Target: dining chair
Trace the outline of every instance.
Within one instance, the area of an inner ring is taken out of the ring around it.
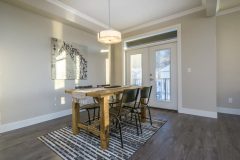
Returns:
[[[151,96],[152,86],[148,86],[150,87],[143,87],[140,91],[140,100],[137,104],[138,108],[137,110],[138,114],[141,114],[142,108],[146,108],[148,111],[150,122],[151,126],[152,124],[152,119],[149,105],[149,101]]]
[[[127,104],[131,104],[136,105],[138,95],[139,91],[139,89],[128,89],[123,91],[122,97],[119,104],[115,107],[110,108],[109,112],[110,114],[110,118],[111,122],[117,121],[116,122],[116,128],[120,129],[119,130],[121,143],[121,147],[123,148],[122,129],[122,117],[125,116],[125,117],[130,113],[129,110],[130,109],[125,109],[123,106]],[[137,113],[135,116],[136,119],[137,133],[139,136],[138,125],[137,115],[138,115]],[[114,128],[113,126],[112,128]]]
[[[150,123],[152,126],[152,119],[149,105],[150,95],[151,97],[152,86],[148,86],[150,87],[145,87],[141,88],[140,93],[140,98],[139,102],[136,103],[136,105],[126,105],[123,107],[130,109],[131,111],[131,121],[132,119],[133,114],[137,114],[138,115],[138,119],[140,119],[141,115],[142,109],[145,108],[148,110],[149,118],[147,119],[150,119]],[[141,134],[142,132],[141,121],[140,123],[139,121],[140,130],[141,128]]]
[[[110,107],[113,107],[114,105],[119,103],[119,99],[121,98],[117,99],[113,97],[115,96],[110,96],[109,103]],[[97,88],[102,88],[100,87],[107,88],[113,88],[122,87],[119,85],[112,85],[112,86],[109,84],[106,84],[102,85],[97,85]],[[120,95],[119,95],[120,97],[122,96]]]
[[[100,88],[110,86],[110,84],[100,84],[102,85],[97,85],[97,88]]]
[[[119,103],[121,98],[122,94],[120,94],[116,96],[111,96],[109,100],[109,103],[110,107],[113,107]],[[110,86],[106,86],[103,88],[117,88],[122,86],[119,85],[114,85]]]
[[[90,103],[82,105],[82,107],[80,104],[80,110],[86,110],[88,113],[88,122],[89,126],[91,124],[91,120],[90,111],[93,111],[93,116],[92,121],[96,120],[95,119],[95,111],[97,108],[99,112],[100,108],[100,106],[97,101],[96,98],[93,98],[93,103]],[[86,86],[75,86],[75,89],[86,89],[93,88],[93,87],[92,85],[88,85]],[[99,118],[99,113],[98,115],[98,120]]]

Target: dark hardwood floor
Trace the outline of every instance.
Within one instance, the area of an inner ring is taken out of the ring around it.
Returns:
[[[236,116],[223,114],[219,114],[218,119],[206,118],[181,114],[171,111],[152,109],[153,117],[160,119],[167,120],[167,123],[136,152],[131,158],[133,160],[184,160],[182,159],[191,160],[240,160],[240,116]],[[62,159],[37,139],[37,137],[70,124],[71,120],[70,116],[60,118],[21,129],[1,134],[0,139],[0,160],[36,160],[40,159],[49,160],[58,160]],[[87,117],[82,116],[82,120]]]

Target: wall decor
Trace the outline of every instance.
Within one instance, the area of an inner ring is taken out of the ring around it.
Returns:
[[[52,47],[51,58],[52,56],[51,65],[52,79],[56,80],[57,79],[61,79],[76,80],[74,79],[86,80],[87,78],[87,47],[85,46],[74,43],[68,42],[54,38],[51,38],[51,43]]]

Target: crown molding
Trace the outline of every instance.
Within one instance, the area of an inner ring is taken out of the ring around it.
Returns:
[[[40,11],[35,13],[46,16],[49,13],[51,18],[55,18],[57,15],[59,19],[60,18],[80,26],[87,28],[93,32],[97,32],[103,29],[107,29],[108,25],[82,12],[68,5],[67,5],[60,1],[56,0],[47,0],[37,1],[21,0],[17,1],[13,0],[3,0],[5,1],[22,7],[23,8],[28,8],[25,6],[29,6],[31,7],[31,11],[36,8]],[[193,13],[203,10],[206,8],[205,3],[206,0],[202,0],[202,5],[182,12],[158,19],[153,21],[147,22],[141,25],[131,26],[131,27],[120,30],[123,34],[126,33],[146,27],[163,22],[167,21],[187,15]],[[67,12],[73,15],[75,15],[75,17],[73,17],[67,18],[65,13],[67,13]],[[58,14],[56,14],[55,10],[56,10]],[[62,13],[58,13],[61,11],[62,9]],[[42,13],[44,12],[45,14]]]
[[[217,16],[220,16],[229,14],[240,11],[240,6],[239,6],[232,8],[221,11],[220,9],[220,12],[217,13]]]
[[[105,24],[85,14],[71,7],[70,6],[63,3],[57,0],[45,0],[48,2],[65,10],[75,15],[79,16],[79,17],[88,21],[94,24],[104,28],[108,28],[108,25]]]
[[[162,18],[152,21],[151,21],[147,23],[141,24],[143,25],[138,25],[134,27],[132,27],[128,29],[127,29],[120,31],[124,34],[140,29],[144,28],[157,24],[171,20],[182,17],[186,15],[201,11],[205,9],[205,7],[203,6],[198,6],[200,7],[196,7],[182,12],[175,14],[173,14],[173,15]]]

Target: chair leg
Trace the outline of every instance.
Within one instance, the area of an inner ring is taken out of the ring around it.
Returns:
[[[121,142],[121,146],[123,149],[123,143],[122,130],[121,122],[118,122],[119,124],[120,138]]]
[[[141,135],[142,133],[142,129],[140,117],[139,113],[137,113],[138,117],[138,118],[140,129]]]
[[[98,121],[100,117],[100,108],[98,108]]]
[[[150,123],[152,126],[152,121],[150,109],[147,105],[147,107],[149,113]]]
[[[95,118],[95,109],[94,107],[93,119],[92,119],[94,122]]]
[[[138,122],[137,117],[137,116],[138,115],[134,114],[135,116],[135,120],[137,131],[137,135],[139,136],[138,124],[137,120]]]
[[[87,108],[88,116],[88,121],[89,125],[91,125],[90,114],[89,110]]]
[[[118,128],[119,120],[117,120],[115,126],[116,130]]]

